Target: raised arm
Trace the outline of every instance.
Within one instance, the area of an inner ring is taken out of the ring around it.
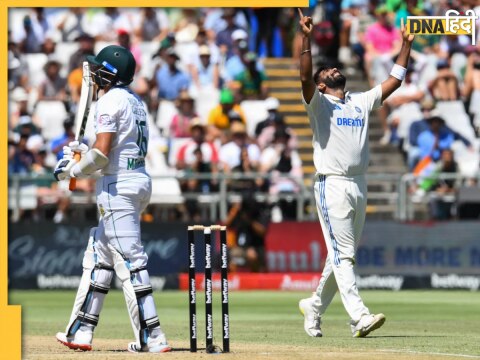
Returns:
[[[389,77],[385,81],[381,83],[382,93],[382,102],[391,95],[394,91],[400,87],[406,72],[410,55],[411,46],[414,39],[414,34],[408,34],[402,20],[402,45],[395,64]]]
[[[302,45],[300,53],[300,77],[302,86],[302,90],[303,96],[306,102],[310,103],[311,100],[315,91],[316,86],[313,80],[312,67],[311,42],[311,34],[313,27],[312,18],[304,15],[300,9],[298,9],[300,19],[299,23],[302,29],[303,36],[302,37]]]

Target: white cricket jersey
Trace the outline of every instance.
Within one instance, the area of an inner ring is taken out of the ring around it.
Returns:
[[[95,134],[109,132],[117,133],[114,137],[109,155],[109,164],[102,171],[103,174],[115,174],[144,169],[145,163],[145,157],[147,152],[149,135],[147,117],[147,112],[141,99],[128,88],[114,87],[99,99],[96,106],[95,117]]]
[[[380,106],[382,94],[381,86],[379,85],[368,91],[360,93],[347,93],[344,101],[334,96],[320,93],[317,87],[309,104],[305,102],[302,93],[302,100],[307,111],[313,133],[314,163],[317,174],[351,176],[365,174],[369,163],[368,138],[368,132],[369,114],[371,110]]]

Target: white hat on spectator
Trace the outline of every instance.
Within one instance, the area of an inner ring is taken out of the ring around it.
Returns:
[[[19,59],[17,59],[12,51],[8,51],[8,70],[13,70],[18,68],[21,64]]]
[[[276,110],[278,109],[280,104],[278,99],[273,97],[268,97],[270,98],[265,99],[265,106],[268,111],[272,110]]]
[[[207,56],[211,55],[210,49],[209,46],[205,45],[203,45],[199,47],[199,56]]]
[[[22,126],[24,125],[28,125],[32,123],[32,119],[31,116],[27,115],[22,115],[24,116],[20,116],[18,124]]]
[[[16,102],[28,101],[29,98],[28,95],[27,91],[22,87],[17,87],[12,91],[11,96],[11,100],[15,101]]]
[[[231,36],[233,41],[244,40],[246,40],[248,37],[248,35],[246,31],[242,29],[238,29],[234,31],[233,31]]]

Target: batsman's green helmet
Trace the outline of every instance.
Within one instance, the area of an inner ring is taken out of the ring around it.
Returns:
[[[123,84],[127,85],[133,81],[136,65],[135,59],[130,51],[122,46],[114,45],[109,45],[104,48],[95,56],[87,56],[88,62],[96,66],[97,70],[94,71],[95,75],[99,76],[101,79],[109,83],[112,81],[111,74],[114,74],[113,80],[120,80]],[[110,79],[106,78],[102,73],[110,73]]]

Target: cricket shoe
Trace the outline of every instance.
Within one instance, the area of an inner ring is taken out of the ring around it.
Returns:
[[[312,337],[322,337],[321,327],[321,317],[315,309],[313,305],[313,298],[308,298],[300,300],[299,305],[300,312],[304,315],[304,329],[307,334]]]
[[[365,315],[355,324],[351,324],[351,326],[353,337],[365,337],[371,332],[381,327],[385,323],[386,319],[385,315],[380,313],[381,314],[373,314]]]
[[[137,353],[141,352],[158,353],[170,352],[172,349],[168,344],[166,339],[165,334],[161,333],[161,334],[155,337],[149,337],[146,345],[140,346],[135,342],[130,342],[127,348],[129,352]]]
[[[88,351],[92,350],[92,344],[93,332],[90,330],[84,330],[78,329],[73,336],[67,336],[67,334],[59,331],[56,335],[56,339],[61,343],[69,348],[73,350],[77,350]]]

